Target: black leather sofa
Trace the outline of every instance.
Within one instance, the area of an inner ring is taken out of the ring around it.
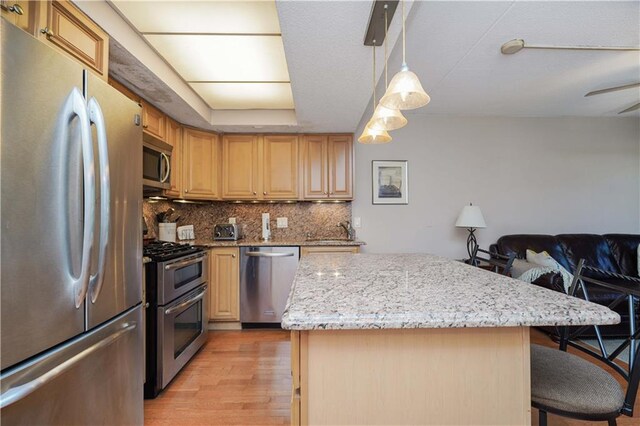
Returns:
[[[506,256],[513,254],[518,258],[525,259],[527,248],[537,252],[546,251],[557,261],[573,274],[580,259],[584,258],[586,264],[606,271],[634,277],[638,277],[637,252],[640,241],[640,235],[630,234],[608,234],[604,235],[582,234],[538,235],[534,234],[503,235],[490,250]],[[600,327],[603,334],[610,337],[624,337],[628,335],[629,327],[628,304],[624,302],[613,309],[621,315],[622,322],[618,325]],[[618,297],[619,293],[597,285],[586,284],[592,302],[608,305]],[[533,283],[538,285],[558,291],[564,291],[563,283],[559,274],[546,274]],[[636,308],[636,322],[640,324],[640,310]],[[611,282],[612,278],[592,276],[596,278]],[[618,284],[628,286],[638,284],[626,283],[620,280]],[[545,328],[546,331],[555,332],[553,328]],[[585,336],[593,335],[593,331],[588,331]],[[582,297],[581,293],[576,295]]]

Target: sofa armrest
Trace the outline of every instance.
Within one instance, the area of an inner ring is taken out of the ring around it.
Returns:
[[[555,272],[551,272],[541,276],[532,283],[552,290],[564,293],[565,292],[564,287],[564,283],[561,274]]]

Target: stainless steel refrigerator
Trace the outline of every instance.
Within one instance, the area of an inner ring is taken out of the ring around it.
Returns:
[[[3,24],[1,46],[1,201],[1,282],[1,370],[0,421],[3,425],[26,424],[143,424],[143,367],[141,290],[142,276],[142,133],[139,123],[140,107],[76,63],[12,25]]]

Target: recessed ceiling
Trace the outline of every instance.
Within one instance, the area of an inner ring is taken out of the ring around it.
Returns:
[[[112,1],[118,11],[205,101],[213,109],[249,110],[254,109],[294,109],[294,105],[275,1],[218,1],[198,2]]]

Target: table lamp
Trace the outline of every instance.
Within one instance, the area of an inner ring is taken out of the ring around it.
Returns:
[[[455,226],[459,228],[467,228],[469,235],[467,239],[467,249],[470,260],[473,253],[478,244],[474,233],[477,228],[486,228],[486,224],[480,208],[471,204],[469,206],[464,206],[457,219]]]

